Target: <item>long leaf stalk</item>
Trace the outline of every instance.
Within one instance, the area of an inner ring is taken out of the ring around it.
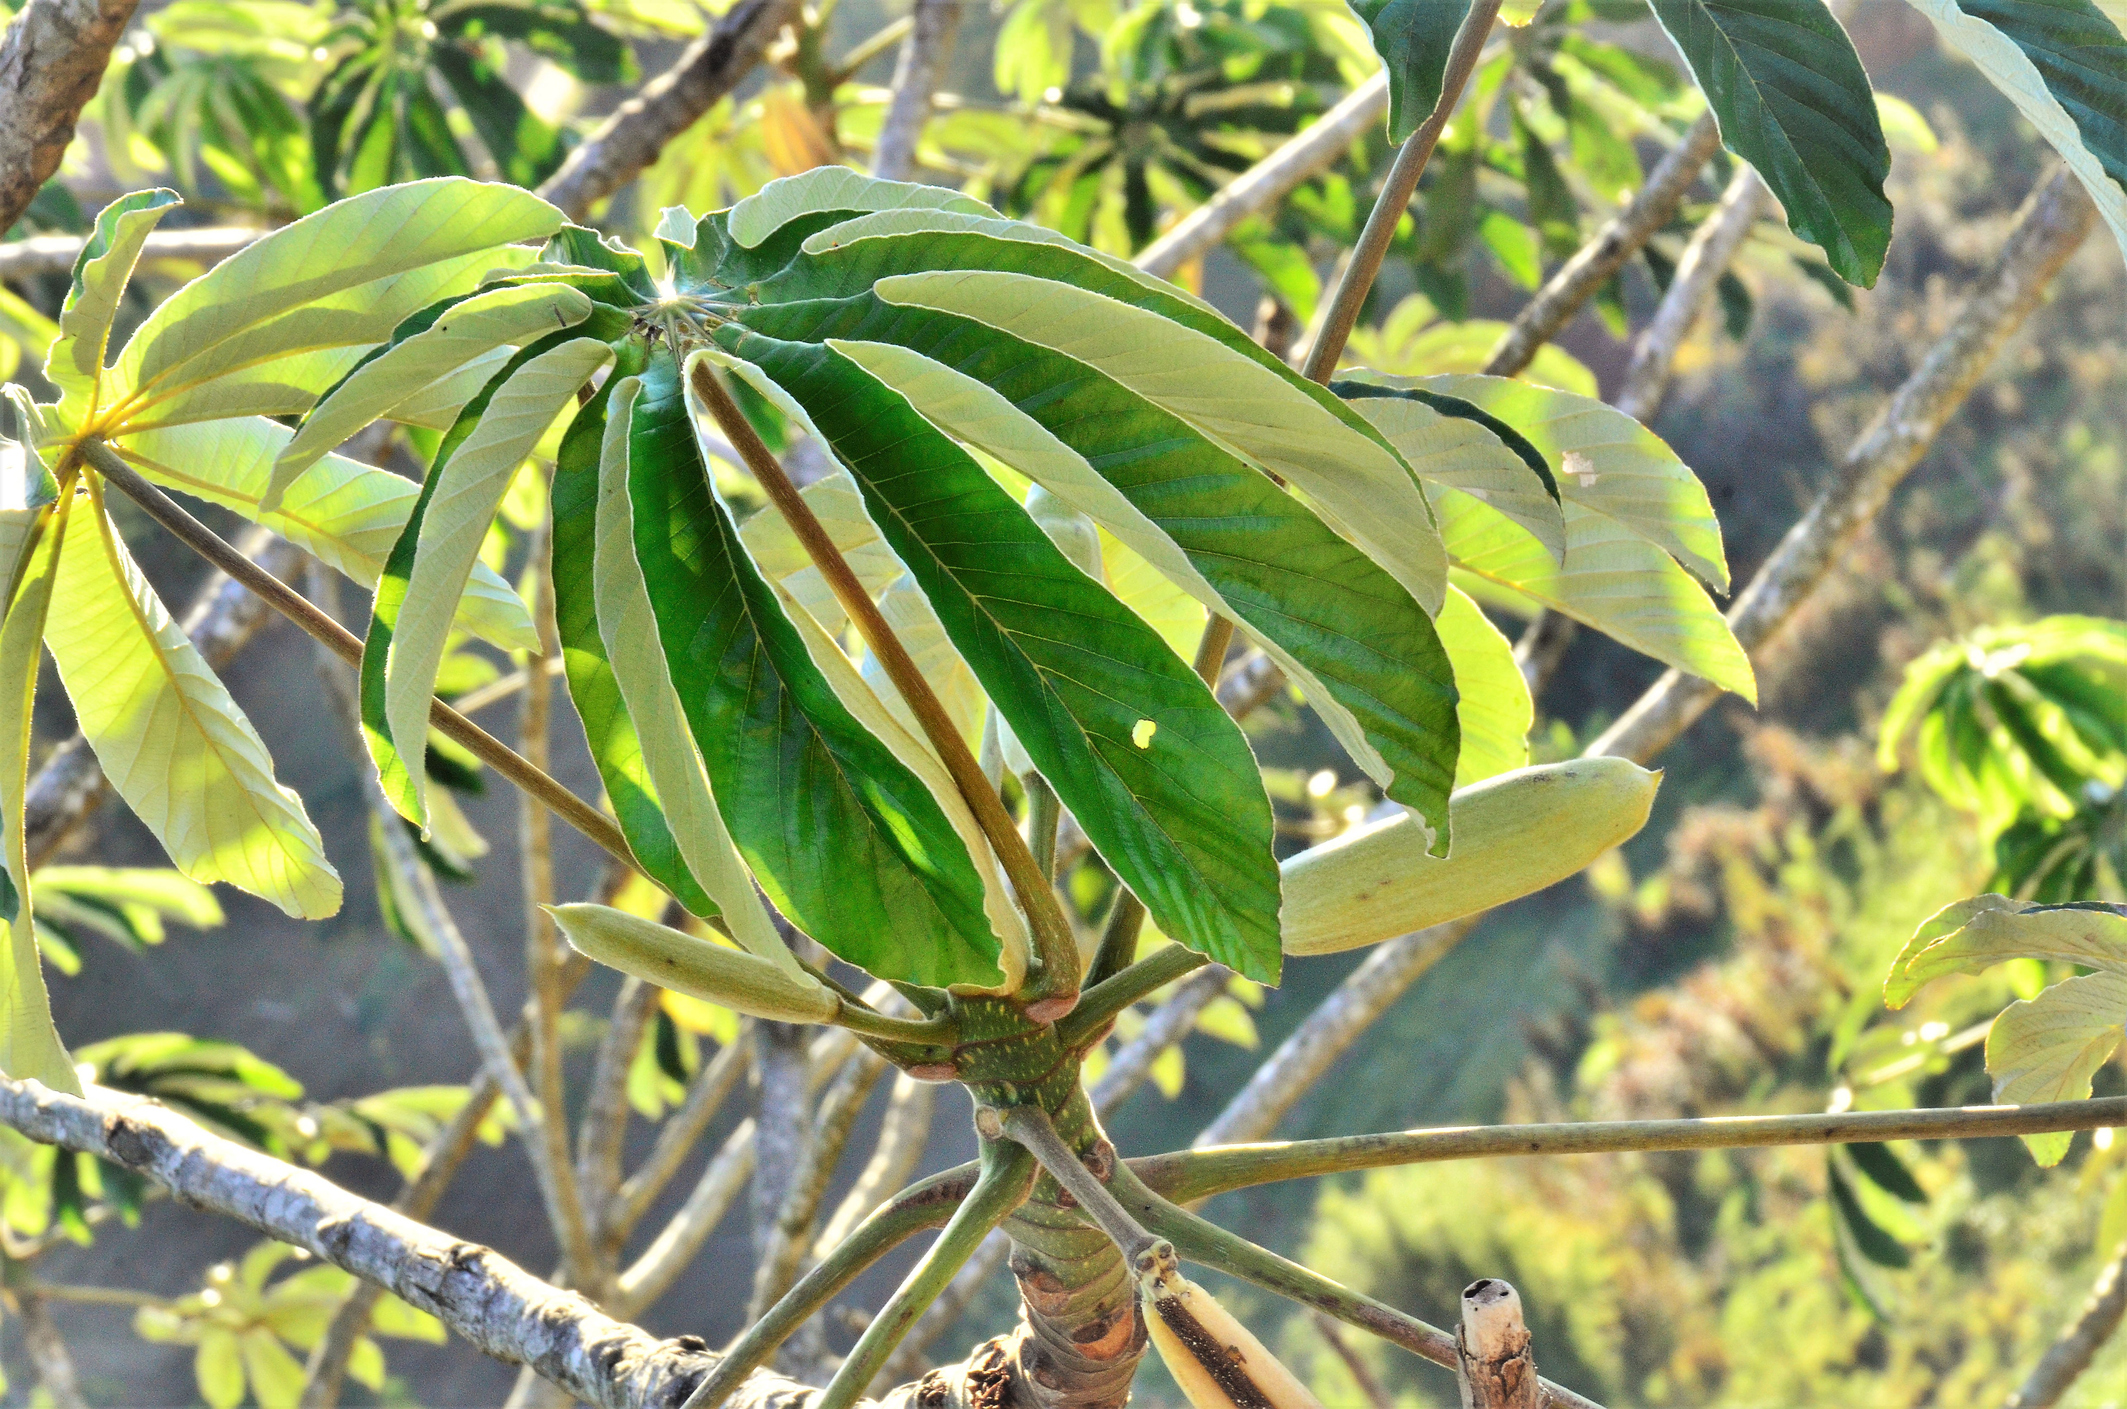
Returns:
[[[987,1108],[978,1111],[977,1126],[994,1139],[999,1134],[1025,1147],[1040,1165],[1117,1247],[1134,1267],[1158,1240],[1137,1221],[1058,1133],[1047,1114],[1037,1106],[1022,1105],[1000,1112]],[[993,1121],[995,1133],[986,1128]]]
[[[1049,1023],[1069,1012],[1078,999],[1080,975],[1075,937],[1048,880],[975,757],[907,651],[794,484],[706,363],[696,362],[691,386],[790,527],[913,713],[993,849],[1027,917],[1040,972],[1030,975],[1023,997],[1030,1020]]]
[[[348,664],[360,668],[362,642],[198,520],[99,441],[83,441],[81,453],[105,481],[124,493],[177,539],[257,595]],[[429,723],[543,804],[619,861],[634,867],[634,858],[617,826],[585,801],[441,700],[432,700]]]
[[[1403,215],[1475,69],[1500,8],[1500,0],[1474,0],[1453,41],[1445,67],[1441,94],[1434,110],[1400,148],[1341,277],[1319,333],[1314,337],[1302,372],[1309,380],[1326,384],[1334,372]]]
[[[1211,962],[1204,956],[1177,944],[1169,944],[1088,990],[1082,996],[1079,1006],[1059,1028],[1059,1036],[1066,1046],[1075,1050],[1090,1044],[1120,1013],[1162,987]]]
[[[965,1165],[937,1174],[895,1196],[858,1226],[819,1261],[801,1279],[724,1351],[722,1360],[692,1397],[704,1406],[722,1403],[753,1370],[765,1364],[791,1335],[867,1269],[918,1233],[945,1225],[976,1186],[976,1167]]]
[[[1741,1148],[1913,1140],[1974,1139],[2127,1126],[2127,1096],[2026,1105],[1610,1122],[1577,1122],[1447,1128],[1255,1145],[1216,1146],[1129,1161],[1140,1178],[1168,1199],[1182,1204],[1254,1185],[1376,1168],[1457,1159]]]

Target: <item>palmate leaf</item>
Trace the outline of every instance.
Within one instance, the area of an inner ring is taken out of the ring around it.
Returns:
[[[78,416],[89,411],[104,364],[113,318],[145,241],[163,215],[180,202],[176,194],[165,189],[132,193],[110,203],[98,215],[94,229],[77,259],[59,320],[60,334],[47,353],[45,376],[60,390],[62,403]]]
[[[46,622],[45,637],[75,707],[79,724],[116,789],[163,845],[177,869],[199,882],[227,881],[301,918],[319,918],[337,911],[342,888],[298,797],[277,782],[263,741],[136,568],[92,485],[92,497],[74,504],[58,566],[57,591],[67,607]]]
[[[557,332],[522,349],[465,411],[438,453],[380,579],[360,673],[364,734],[393,805],[411,821],[426,825],[427,771],[406,761],[425,749],[430,708],[454,613],[510,478],[576,393],[614,355],[604,341]]]
[[[1088,838],[1162,929],[1254,979],[1276,978],[1278,881],[1271,852],[1271,810],[1246,740],[1201,680],[1144,624],[1069,560],[1023,510],[974,460],[865,369],[829,348],[749,336],[723,344],[791,400],[854,476],[883,538],[912,574],[949,637],[1033,762],[1088,833]]]
[[[1003,949],[978,863],[932,788],[879,736],[877,726],[854,715],[821,667],[831,653],[860,691],[870,694],[831,641],[816,655],[773,588],[747,555],[727,510],[713,492],[676,362],[659,352],[645,370],[631,416],[628,466],[635,549],[673,682],[720,811],[738,847],[776,907],[830,950],[877,975],[926,984],[996,984]]]
[[[111,447],[148,479],[227,508],[287,538],[363,587],[373,589],[419,495],[419,486],[385,470],[331,455],[314,462],[292,492],[273,509],[262,508],[270,474],[291,440],[289,429],[264,417],[246,417],[134,432],[111,439]],[[538,636],[525,606],[507,582],[483,564],[476,564],[460,599],[455,624],[505,649],[538,649]]]
[[[1997,1103],[2013,1104],[2087,1099],[2091,1095],[2093,1074],[2109,1060],[2127,1034],[2127,974],[2102,972],[2065,979],[2032,999],[2013,1002],[1995,1019],[1986,1043],[1986,1060]],[[2070,1131],[2023,1136],[2040,1166],[2056,1165],[2067,1151],[2072,1138]]]
[[[2121,247],[2127,254],[2127,41],[2117,23],[2089,0],[1912,0],[1948,43],[1972,61],[2057,151],[2089,193]]]
[[[1868,79],[1850,40],[1823,0],[1652,0],[1654,12],[1693,72],[1719,124],[1724,144],[1754,167],[1786,210],[1791,230],[1823,248],[1834,271],[1853,285],[1874,286],[1891,235],[1892,209],[1882,187],[1891,163]]]
[[[161,304],[135,333],[105,379],[98,429],[120,430],[239,415],[300,413],[370,345],[385,340],[402,318],[446,295],[472,289],[487,270],[526,263],[530,252],[505,247],[548,236],[562,224],[560,212],[525,190],[446,178],[368,193],[330,206],[278,230],[226,260]]]

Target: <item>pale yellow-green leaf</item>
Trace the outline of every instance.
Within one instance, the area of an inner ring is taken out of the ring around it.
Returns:
[[[285,490],[303,471],[364,426],[477,358],[577,324],[590,314],[590,298],[564,284],[501,287],[469,298],[446,313],[429,329],[405,340],[357,370],[312,410],[274,462],[263,502],[268,509],[276,506]]]
[[[372,1316],[372,1326],[376,1333],[394,1338],[415,1340],[438,1345],[448,1342],[446,1330],[437,1317],[412,1306],[397,1296],[387,1294],[379,1299]],[[488,1143],[499,1143],[500,1131]]]
[[[754,248],[790,220],[823,211],[878,212],[914,207],[949,211],[978,216],[994,216],[994,210],[971,198],[933,186],[874,179],[842,166],[827,166],[773,181],[732,208],[727,226],[731,239],[743,248]]]
[[[911,576],[903,572],[878,598],[878,607],[963,738],[974,746],[982,734],[988,700],[975,676],[951,642],[929,602]],[[863,679],[912,736],[921,737],[921,727],[873,652],[866,651],[858,667]]]
[[[1986,1042],[1986,1063],[1999,1104],[2024,1104],[2085,1099],[2090,1096],[2092,1074],[2111,1057],[2127,1033],[2127,973],[2105,972],[2065,979],[2031,1000],[2013,1002],[1995,1019]],[[2066,1131],[2024,1137],[2039,1165],[2055,1165],[2066,1152],[2072,1136]]]
[[[35,685],[41,658],[41,641],[58,569],[57,557],[70,504],[44,510],[10,507],[0,511],[0,523],[12,544],[4,565],[7,583],[15,584],[0,630],[0,787],[0,839],[13,906],[6,952],[0,956],[0,1071],[16,1079],[35,1079],[58,1091],[79,1095],[80,1082],[53,1023],[37,951],[24,827],[24,811]]]
[[[829,346],[881,378],[931,422],[974,451],[1009,464],[1088,517],[1167,580],[1206,607],[1229,617],[1294,680],[1339,744],[1369,777],[1385,788],[1392,780],[1391,772],[1354,717],[1290,654],[1251,627],[1196,570],[1178,544],[1125,498],[1080,455],[987,384],[904,348],[878,343],[830,340]],[[1178,654],[1194,659],[1194,637],[1176,646]]]
[[[242,1359],[258,1409],[295,1409],[301,1398],[305,1378],[303,1366],[269,1329],[255,1328],[244,1333],[241,1339]]]
[[[161,938],[161,920],[166,917],[195,929],[217,928],[225,922],[225,914],[211,889],[174,871],[165,868],[44,865],[36,871],[32,880],[40,892],[51,889],[90,898],[122,910],[151,940]]]
[[[383,418],[398,423],[440,431],[448,430],[465,406],[507,362],[517,349],[505,346],[473,358],[454,371],[412,394],[383,412]]]
[[[1611,518],[1670,553],[1708,585],[1725,593],[1730,581],[1719,527],[1704,487],[1668,446],[1638,421],[1595,399],[1510,379],[1475,375],[1444,375],[1418,379],[1414,384],[1471,401],[1517,430],[1543,454],[1554,473],[1562,499]]]
[[[1357,396],[1349,403],[1395,445],[1423,481],[1460,490],[1503,514],[1539,540],[1555,559],[1562,562],[1567,548],[1563,512],[1534,470],[1489,430],[1475,421],[1442,413],[1416,400],[1392,396]],[[1376,381],[1376,377],[1360,372],[1356,380]]]
[[[338,910],[342,886],[297,795],[277,782],[264,742],[141,575],[99,502],[76,503],[61,557],[57,593],[65,607],[47,620],[45,637],[76,710],[78,721],[114,787],[162,844],[179,870],[199,882],[227,881],[301,918],[320,918]]]
[[[756,1017],[785,1022],[825,1023],[839,1011],[841,1000],[815,978],[762,957],[730,949],[665,926],[603,906],[581,903],[548,907],[570,944],[593,960],[650,982]]]
[[[1493,350],[1510,325],[1496,320],[1438,321],[1436,308],[1421,295],[1413,294],[1400,302],[1378,328],[1358,328],[1351,335],[1340,376],[1359,374],[1361,367],[1392,375],[1415,376],[1483,371]],[[1523,380],[1590,397],[1599,395],[1598,380],[1587,366],[1555,344],[1541,346],[1528,367],[1518,374]]]
[[[1510,644],[1469,597],[1450,586],[1445,604],[1434,625],[1450,658],[1459,695],[1457,713],[1461,737],[1455,783],[1458,788],[1528,764],[1527,736],[1533,721],[1533,703]]]
[[[176,193],[164,191],[145,198],[168,197],[160,203],[115,214],[107,211],[97,220],[99,236],[108,232],[108,245],[76,270],[58,322],[59,334],[46,355],[45,375],[59,391],[71,419],[88,413],[92,409],[103,370],[111,326],[143,244],[164,215],[177,204]]]
[[[373,1339],[363,1336],[355,1342],[347,1363],[347,1373],[350,1378],[374,1391],[383,1389],[387,1366],[382,1350]]]
[[[1198,1016],[1195,1026],[1196,1030],[1216,1039],[1247,1050],[1255,1050],[1259,1045],[1260,1039],[1252,1014],[1237,1000],[1230,996],[1222,995],[1206,1006]]]
[[[925,307],[974,319],[1028,342],[1070,356],[1187,422],[1208,440],[1282,478],[1345,538],[1364,550],[1431,614],[1443,601],[1446,561],[1422,491],[1397,457],[1269,369],[1202,333],[1181,326],[1160,314],[1051,280],[985,270],[894,275],[877,281],[873,293],[888,304]]]
[[[1098,528],[1090,518],[1038,484],[1034,484],[1027,491],[1024,504],[1028,514],[1066,557],[1085,574],[1097,581],[1102,577],[1101,546]]]
[[[1920,155],[1931,155],[1939,149],[1939,140],[1925,118],[1910,102],[1879,90],[1875,95],[1878,118],[1889,146],[1894,150]]]
[[[1569,548],[1564,566],[1557,564],[1537,540],[1493,509],[1459,492],[1442,488],[1434,494],[1448,547],[1461,568],[1539,601],[1654,658],[1755,701],[1755,682],[1750,662],[1706,592],[1670,556],[1614,520],[1588,511],[1569,498],[1565,513]]]
[[[478,560],[480,547],[512,475],[554,419],[595,371],[611,358],[611,348],[596,339],[580,338],[561,344],[525,363],[492,397],[480,422],[445,462],[423,518],[404,602],[391,636],[385,669],[386,714],[392,738],[403,751],[417,757],[426,729],[435,681],[447,643],[454,610]],[[425,810],[426,772],[414,768],[408,781],[415,813]]]
[[[5,287],[0,287],[0,381],[15,376],[26,357],[33,362],[44,357],[59,334],[58,324],[44,316],[36,307]]]
[[[1953,973],[1976,974],[2015,957],[2065,962],[2127,975],[2127,915],[2104,910],[2043,908],[2033,903],[1990,894],[1954,903],[1922,923],[1892,965],[1885,982],[1885,1002],[1893,1008],[1902,1007],[1925,983]]]
[[[373,588],[419,494],[419,485],[390,472],[331,454],[321,458],[284,499],[278,510],[263,510],[261,503],[275,459],[291,438],[288,428],[262,417],[242,417],[132,433],[113,441],[113,449],[152,480],[218,504],[289,539],[365,588]],[[537,632],[521,599],[494,570],[478,564],[467,582],[455,619],[459,626],[506,650],[538,649]]]
[[[255,346],[225,358],[245,336],[295,310],[435,264],[461,260],[553,234],[565,219],[559,210],[522,189],[445,177],[367,192],[334,204],[278,230],[226,260],[164,302],[132,338],[118,367],[127,388],[148,389],[165,379],[199,381],[228,366],[247,363],[264,352]]]
[[[1150,562],[1104,528],[1100,530],[1100,560],[1105,583],[1116,598],[1154,628],[1171,649],[1183,659],[1193,661],[1208,614],[1201,602],[1152,566]]]
[[[593,573],[599,632],[640,743],[649,781],[688,869],[719,907],[731,934],[750,952],[801,979],[802,970],[769,918],[724,823],[671,681],[651,602],[635,556],[628,481],[630,416],[641,385],[633,376],[618,384],[611,395],[600,460]]]
[[[203,1332],[195,1358],[195,1377],[202,1397],[212,1409],[233,1409],[243,1401],[245,1389],[244,1366],[237,1333],[222,1326],[210,1326]]]
[[[1167,1100],[1177,1099],[1183,1091],[1185,1079],[1185,1059],[1179,1045],[1166,1047],[1152,1062],[1147,1069],[1147,1076]]]
[[[846,472],[838,471],[808,486],[800,493],[870,595],[877,599],[905,570],[864,510],[860,489]],[[772,510],[750,516],[740,529],[741,540],[760,571],[798,601],[830,632],[839,632],[848,620],[832,591],[782,515]]]
[[[1912,0],[1950,46],[1972,61],[2054,148],[2088,192],[2122,250],[2127,255],[2127,188],[2107,172],[2097,154],[2086,144],[2074,118],[2048,88],[2037,66],[2016,42],[1981,16],[1969,13],[1954,0]],[[2107,83],[2106,77],[2093,78],[2093,87]],[[2115,86],[2119,81],[2116,73],[2108,81]]]

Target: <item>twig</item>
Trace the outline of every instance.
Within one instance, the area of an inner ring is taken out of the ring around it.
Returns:
[[[899,1072],[891,1085],[879,1133],[869,1160],[815,1240],[810,1256],[822,1261],[909,1180],[925,1155],[936,1105],[937,1085]]]
[[[257,595],[353,667],[359,667],[363,643],[289,587],[213,533],[156,486],[144,479],[100,442],[83,441],[80,450],[106,481],[123,491],[174,536]],[[537,796],[550,809],[620,861],[633,866],[633,857],[615,823],[440,700],[431,703],[430,723],[521,788]]]
[[[539,188],[537,193],[580,221],[595,204],[617,191],[655,161],[663,149],[735,88],[759,62],[768,45],[798,11],[796,0],[739,0],[698,40],[685,51],[670,70],[649,82],[578,145],[563,166]]]
[[[2127,1242],[2122,1243],[2102,1269],[2076,1320],[2052,1344],[2024,1382],[2006,1401],[2007,1409],[2052,1409],[2086,1370],[2097,1353],[2117,1330],[2127,1314]]]
[[[942,72],[950,63],[962,11],[962,0],[914,0],[911,28],[899,54],[891,86],[891,96],[874,149],[872,175],[886,179],[909,180],[916,168],[916,153]]]
[[[2059,169],[2026,203],[2005,246],[1948,329],[1842,458],[1825,487],[1733,604],[1727,617],[1738,642],[1755,656],[1779,633],[1885,503],[1994,360],[1995,353],[2037,305],[2046,286],[2086,237],[2095,220],[2095,208],[2075,178]],[[1680,735],[1720,694],[1714,685],[1671,669],[1587,749],[1587,753],[1647,760]]]
[[[1457,1374],[1463,1409],[1539,1409],[1539,1382],[1518,1292],[1502,1279],[1484,1278],[1465,1288],[1461,1297]]]
[[[736,1127],[704,1170],[686,1201],[633,1263],[617,1276],[612,1304],[619,1314],[634,1316],[655,1303],[685,1269],[746,1186],[756,1164],[756,1121],[750,1116]]]
[[[1399,150],[1330,303],[1321,329],[1310,347],[1301,375],[1325,385],[1336,367],[1398,225],[1416,191],[1425,168],[1476,67],[1500,7],[1500,0],[1473,0],[1451,46],[1436,107]]]
[[[790,1290],[811,1247],[819,1210],[844,1149],[871,1093],[890,1064],[868,1049],[854,1052],[822,1100],[800,1166],[790,1182],[764,1250],[757,1262],[747,1317],[756,1319]]]
[[[150,233],[142,247],[140,261],[183,260],[212,265],[237,252],[270,232],[264,228],[245,226],[191,228]],[[41,274],[69,272],[90,238],[84,235],[57,234],[33,236],[0,244],[0,280],[13,280]]]
[[[1336,1320],[1317,1310],[1311,1318],[1318,1334],[1346,1368],[1369,1409],[1393,1409],[1393,1403],[1369,1367],[1345,1339]]]
[[[1092,988],[1086,990],[1079,1007],[1058,1029],[1058,1036],[1066,1047],[1078,1048],[1090,1043],[1112,1023],[1117,1015],[1151,993],[1207,964],[1210,960],[1176,943],[1163,947]]]
[[[1088,1094],[1095,1107],[1104,1113],[1116,1107],[1139,1087],[1160,1055],[1188,1035],[1202,1011],[1226,991],[1233,972],[1221,965],[1214,965],[1189,977],[1175,993],[1146,1018],[1144,1027],[1111,1057],[1106,1068]]]
[[[98,89],[113,49],[133,15],[139,0],[30,0],[8,26],[0,46],[0,233],[13,227],[47,179],[55,173],[73,136],[80,113]]]
[[[598,1048],[579,1124],[577,1160],[578,1183],[601,1270],[610,1264],[609,1241],[602,1226],[621,1182],[623,1146],[629,1123],[628,1085],[630,1070],[660,993],[656,987],[630,975],[616,992],[607,1028]]]
[[[1023,998],[1029,1019],[1038,1022],[1054,1021],[1070,1011],[1078,997],[1080,973],[1075,937],[1049,883],[958,730],[907,651],[807,503],[706,362],[697,361],[691,386],[792,530],[908,706],[988,840],[1028,919],[1040,972],[1029,975]]]
[[[1385,113],[1388,103],[1387,80],[1379,73],[1358,86],[1328,112],[1237,177],[1142,251],[1133,262],[1142,270],[1166,278],[1219,243],[1243,220],[1277,203],[1302,182],[1339,159],[1364,132]]]
[[[1764,184],[1753,168],[1741,162],[1713,213],[1694,231],[1654,316],[1638,336],[1621,391],[1613,403],[1618,410],[1644,423],[1651,421],[1667,387],[1676,354],[1753,225],[1766,196]]]
[[[1596,236],[1562,265],[1519,313],[1488,355],[1482,370],[1489,375],[1514,376],[1526,367],[1543,345],[1551,341],[1645,242],[1670,221],[1684,197],[1720,144],[1717,125],[1710,113],[1697,120],[1679,145],[1666,154],[1625,209],[1606,223]]]
[[[650,1156],[617,1188],[599,1221],[602,1236],[617,1243],[633,1229],[675,1175],[719,1109],[749,1070],[752,1044],[751,1023],[746,1024],[731,1043],[723,1047],[695,1073],[678,1108],[669,1114],[660,1126]]]
[[[1243,1187],[1359,1170],[1458,1159],[1762,1147],[1907,1140],[1976,1139],[2127,1125],[2127,1096],[2025,1105],[1611,1122],[1573,1122],[1429,1129],[1271,1144],[1204,1147],[1129,1162],[1140,1178],[1176,1203],[1192,1202]]]
[[[893,1197],[840,1242],[766,1313],[750,1318],[747,1330],[728,1348],[718,1369],[697,1388],[696,1397],[702,1404],[715,1405],[753,1370],[766,1362],[791,1334],[864,1271],[918,1232],[944,1225],[976,1186],[976,1170],[970,1165],[943,1172]]]
[[[46,1301],[47,1292],[37,1289],[19,1288],[14,1291],[15,1308],[22,1323],[24,1347],[36,1371],[39,1384],[57,1409],[90,1409],[81,1391],[73,1357],[52,1316]]]
[[[77,1098],[0,1077],[0,1122],[34,1139],[103,1158],[143,1176],[181,1200],[308,1251],[330,1264],[378,1284],[431,1315],[483,1353],[510,1364],[526,1364],[598,1409],[627,1409],[676,1401],[715,1360],[610,1318],[578,1294],[556,1290],[492,1250],[435,1230],[342,1189],[326,1179],[216,1135],[151,1101],[98,1087]],[[781,1382],[765,1375],[752,1382],[766,1391]]]

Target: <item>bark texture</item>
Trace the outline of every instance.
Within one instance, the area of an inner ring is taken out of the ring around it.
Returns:
[[[2122,1243],[2102,1270],[2080,1314],[2047,1351],[2025,1382],[2006,1402],[2008,1409],[2051,1409],[2086,1370],[2099,1350],[2117,1331],[2127,1313],[2127,1243]]]
[[[137,7],[137,0],[31,0],[8,27],[0,46],[0,235],[12,227],[57,168],[74,134],[80,112],[97,90],[110,55]]]

